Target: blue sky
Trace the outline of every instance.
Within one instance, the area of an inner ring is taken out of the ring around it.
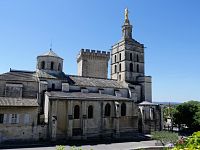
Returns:
[[[61,0],[0,0],[0,16],[1,20],[0,27],[0,74],[9,71],[9,68],[27,70],[35,70],[37,56],[49,50],[51,41],[53,44],[53,50],[59,55],[64,58],[64,71],[68,74],[77,74],[76,56],[81,48],[86,48],[100,50],[109,50],[113,44],[119,41],[121,37],[121,29],[124,19],[124,9],[128,6],[130,13],[129,18],[133,28],[133,38],[142,43],[147,47],[145,50],[145,69],[146,75],[151,75],[153,83],[153,101],[176,101],[180,102],[190,100],[200,100],[199,88],[200,78],[200,68],[199,70],[200,61],[199,57],[200,53],[200,0],[123,0],[119,1],[115,0],[72,0],[74,1]]]

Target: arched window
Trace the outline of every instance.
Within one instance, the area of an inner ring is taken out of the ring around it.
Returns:
[[[117,71],[117,65],[115,65],[114,69],[114,73],[118,72]]]
[[[116,54],[114,57],[114,62],[116,62]]]
[[[130,63],[129,68],[130,68],[130,72],[133,72],[133,65],[134,64]]]
[[[121,52],[119,55],[119,59],[121,62]]]
[[[54,66],[54,62],[51,62],[51,70],[53,70]]]
[[[127,104],[123,103],[121,105],[121,116],[126,116],[126,105]]]
[[[137,62],[139,62],[139,57],[137,53]]]
[[[77,104],[74,108],[74,119],[79,119],[80,113],[80,109],[78,105]]]
[[[139,64],[137,64],[137,72],[139,72]]]
[[[121,81],[121,75],[119,75],[119,81]]]
[[[61,71],[61,64],[59,62],[58,67],[58,71]]]
[[[91,118],[93,118],[93,106],[91,104],[88,108],[88,116],[89,120]]]
[[[41,69],[45,69],[45,61],[42,61],[41,64]]]
[[[132,53],[130,53],[130,59],[132,62]]]
[[[110,116],[111,111],[111,107],[109,103],[107,103],[105,107],[105,111],[104,115],[106,116]]]
[[[119,64],[119,72],[121,72],[121,64]]]

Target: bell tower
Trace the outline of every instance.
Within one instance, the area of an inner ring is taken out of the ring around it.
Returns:
[[[137,77],[144,76],[144,45],[139,43],[134,39],[132,37],[132,28],[133,28],[129,20],[129,13],[127,7],[125,10],[125,18],[124,23],[122,27],[122,38],[119,42],[112,46],[111,59],[111,77],[112,79],[116,79],[119,81],[125,81],[130,83],[134,83],[137,82]]]

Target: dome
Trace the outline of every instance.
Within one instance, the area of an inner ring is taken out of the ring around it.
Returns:
[[[38,56],[38,57],[43,56],[57,57],[63,59],[57,55],[51,48],[49,51],[43,54]]]

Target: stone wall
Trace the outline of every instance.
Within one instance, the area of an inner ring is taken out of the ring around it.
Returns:
[[[103,78],[107,78],[108,70],[108,63],[110,56],[110,52],[94,50],[84,49],[82,49],[79,54],[77,58],[78,68],[78,74],[79,76],[92,77]]]
[[[44,126],[38,126],[37,123],[37,118],[38,108],[36,107],[1,107],[0,110],[0,114],[4,114],[4,119],[3,123],[0,124],[0,143],[6,141],[20,141],[24,140],[29,141],[33,141],[41,139],[46,139],[47,135],[46,128],[48,127]],[[17,120],[16,122],[12,122],[11,119],[11,115],[13,114],[17,114]],[[27,116],[28,114],[28,118]]]
[[[11,85],[12,83],[13,85],[16,84],[21,84],[22,86],[22,97],[27,98],[37,98],[38,94],[38,82],[24,81],[9,81],[7,82]],[[19,92],[17,89],[16,91],[12,88],[13,89],[7,88],[6,87],[7,81],[0,80],[0,97],[2,97],[6,96],[6,92],[10,93],[13,93],[13,94],[11,95],[20,95],[18,94]],[[13,91],[8,91],[9,89]],[[13,92],[16,92],[16,94],[14,94]],[[9,96],[8,94],[7,96]]]
[[[130,101],[120,101],[118,102],[106,100],[105,101],[93,100],[89,100],[85,101],[81,100],[51,100],[48,102],[48,97],[46,97],[46,102],[50,104],[47,108],[50,108],[44,112],[50,112],[44,116],[48,116],[48,122],[50,131],[49,132],[51,138],[61,139],[66,138],[72,139],[83,138],[87,138],[92,137],[97,138],[101,136],[110,137],[114,136],[116,133],[133,132],[138,132],[138,113],[137,115],[138,107],[134,102]],[[74,119],[74,109],[77,104],[80,109],[80,115],[78,119]],[[105,116],[105,107],[108,102],[111,106],[111,116]],[[126,104],[126,116],[121,116],[121,106],[122,102]],[[88,118],[88,108],[91,104],[93,107],[93,118]],[[118,110],[116,110],[116,105],[120,104]]]

